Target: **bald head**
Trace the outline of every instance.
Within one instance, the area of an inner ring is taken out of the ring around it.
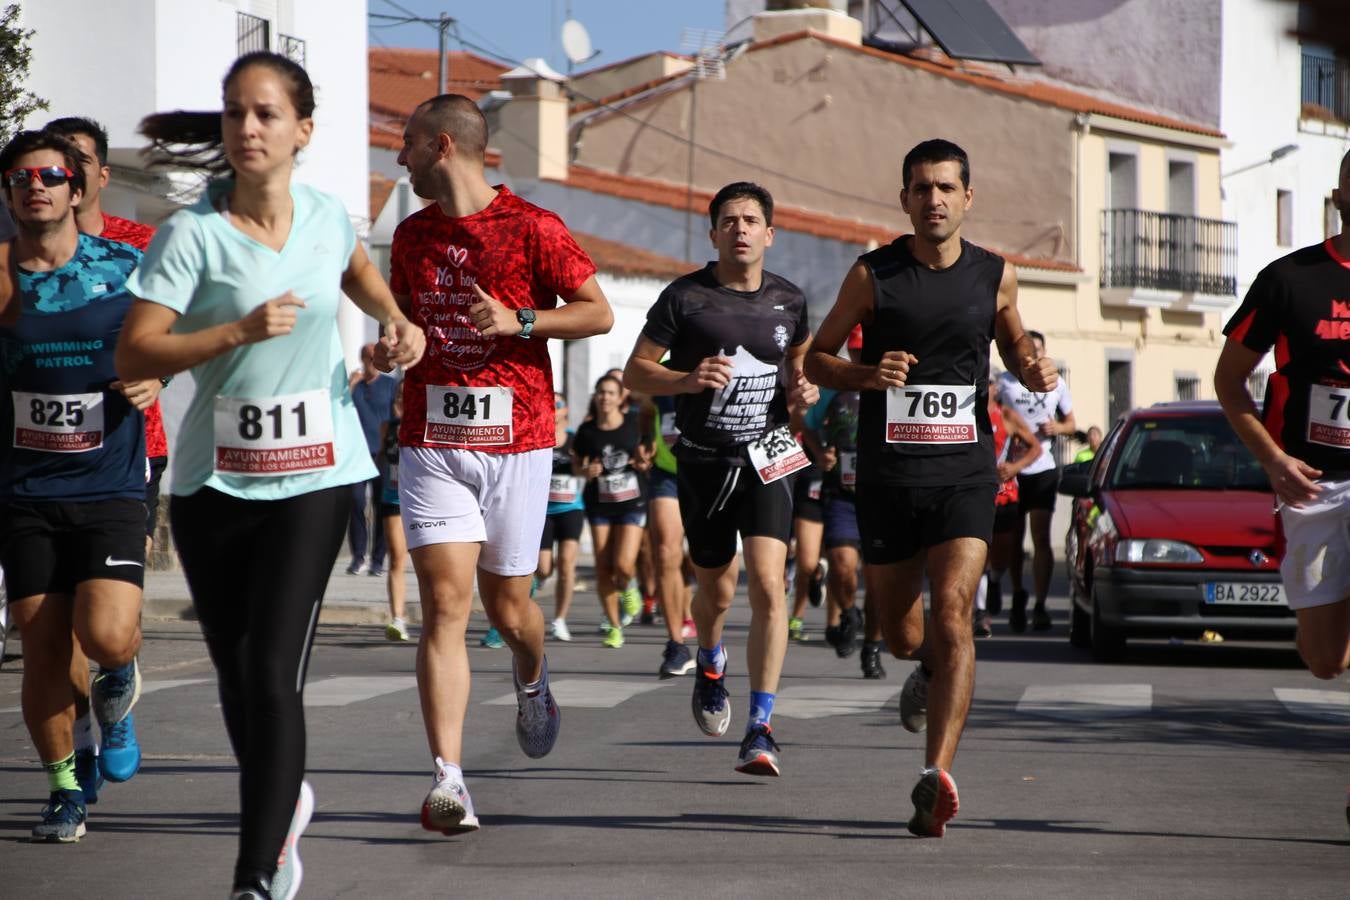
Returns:
[[[443,94],[421,103],[415,113],[421,127],[431,134],[447,134],[454,141],[457,153],[468,159],[482,161],[487,147],[488,132],[486,120],[478,106],[467,97],[457,94]]]

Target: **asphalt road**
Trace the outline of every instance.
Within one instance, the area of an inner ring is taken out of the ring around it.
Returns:
[[[904,826],[922,757],[922,739],[899,728],[894,701],[910,665],[887,657],[885,682],[862,681],[856,657],[841,661],[820,639],[820,613],[810,613],[816,640],[791,647],[773,724],[783,747],[783,777],[758,780],[733,772],[747,693],[743,649],[748,613],[741,596],[728,637],[734,727],[725,740],[702,737],[689,713],[690,679],[657,681],[663,632],[634,626],[620,651],[600,647],[593,595],[579,595],[572,620],[574,643],[550,645],[550,666],[564,716],[561,740],[549,758],[529,761],[515,745],[508,652],[476,648],[463,768],[484,830],[454,839],[423,832],[416,815],[431,772],[413,679],[414,646],[388,644],[377,626],[323,626],[308,673],[309,776],[317,795],[317,814],[300,847],[306,873],[301,897],[725,897],[1346,898],[1350,850],[1343,804],[1350,779],[1350,685],[1313,680],[1287,645],[1134,642],[1124,664],[1101,666],[1068,646],[1063,593],[1053,601],[1057,627],[1050,634],[1011,636],[1001,622],[994,638],[979,642],[976,699],[954,771],[963,807],[944,840],[912,839]],[[134,781],[105,788],[79,844],[57,847],[26,842],[47,791],[19,712],[20,642],[0,670],[0,897],[226,897],[235,847],[236,775],[215,698],[212,671],[193,622],[148,620],[142,658],[147,687],[136,713],[146,759]]]

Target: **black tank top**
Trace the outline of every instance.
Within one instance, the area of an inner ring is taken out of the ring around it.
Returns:
[[[992,429],[987,410],[990,343],[993,339],[998,290],[1004,268],[1003,258],[963,240],[959,259],[949,268],[932,271],[913,257],[909,235],[859,257],[871,272],[874,288],[874,315],[872,324],[863,328],[862,364],[876,365],[887,350],[906,350],[918,358],[896,400],[904,411],[928,415],[932,423],[941,423],[954,404],[957,422],[973,414],[973,441],[952,443],[886,442],[887,391],[862,391],[859,414],[859,487],[870,481],[906,486],[939,486],[996,483]],[[920,386],[974,387],[973,398],[968,391],[913,391]],[[924,426],[932,434],[952,434],[940,425]]]

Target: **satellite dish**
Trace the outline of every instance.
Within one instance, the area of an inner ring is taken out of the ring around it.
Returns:
[[[564,52],[572,64],[580,64],[594,57],[596,53],[592,48],[591,40],[587,30],[580,22],[570,18],[563,24],[561,32],[561,41]]]

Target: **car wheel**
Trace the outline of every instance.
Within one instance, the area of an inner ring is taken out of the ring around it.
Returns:
[[[1069,633],[1069,641],[1072,646],[1081,649],[1088,649],[1091,645],[1091,615],[1083,609],[1080,603],[1081,596],[1071,580],[1070,596],[1071,606],[1071,615]]]
[[[1099,662],[1116,662],[1124,655],[1126,636],[1122,629],[1109,626],[1103,623],[1094,589],[1092,597],[1092,612],[1090,618],[1090,644],[1093,657]]]

